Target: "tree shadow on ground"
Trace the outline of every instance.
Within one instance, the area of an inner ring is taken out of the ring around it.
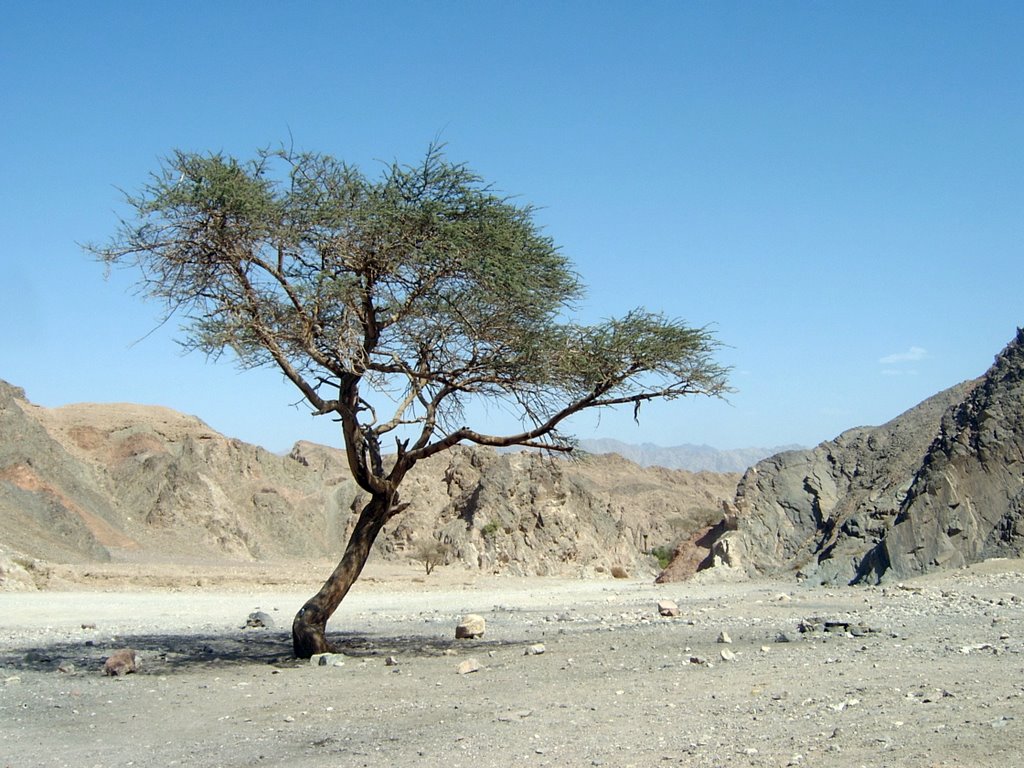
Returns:
[[[290,632],[260,629],[228,633],[164,634],[125,634],[113,639],[77,639],[51,643],[15,645],[0,648],[0,670],[51,672],[71,664],[76,671],[102,670],[104,660],[117,649],[126,648],[134,649],[141,658],[140,672],[147,674],[170,674],[208,669],[270,665],[280,668],[292,668],[310,664],[308,660],[295,658],[292,654]],[[353,658],[395,657],[408,658],[439,656],[450,650],[487,650],[528,645],[525,641],[461,640],[418,635],[388,636],[353,632],[349,633],[330,633],[328,638],[337,652]]]

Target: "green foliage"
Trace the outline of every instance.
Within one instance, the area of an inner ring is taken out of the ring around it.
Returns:
[[[481,529],[481,534],[485,540],[493,540],[501,529],[500,524],[496,521],[491,521],[483,526]]]
[[[366,491],[391,495],[413,463],[462,442],[496,446],[521,445],[568,451],[573,442],[558,429],[574,412],[631,404],[635,415],[644,401],[697,394],[718,396],[726,392],[726,371],[712,360],[718,345],[710,332],[642,309],[591,326],[568,321],[584,290],[569,261],[535,223],[532,208],[498,195],[466,166],[449,162],[435,145],[417,165],[389,164],[375,180],[326,154],[263,150],[247,161],[220,154],[173,153],[139,194],[127,197],[135,219],[124,222],[109,244],[89,248],[104,264],[137,270],[139,290],[182,321],[184,346],[216,356],[229,351],[242,367],[270,366],[281,371],[300,391],[314,412],[340,420],[353,476]],[[463,424],[466,403],[474,399],[519,415],[523,429],[512,434],[485,434]],[[395,432],[398,460],[385,469],[379,441]],[[381,401],[394,403],[393,414],[377,413]]]
[[[659,546],[651,550],[650,554],[657,560],[659,567],[663,570],[668,567],[672,559],[674,548],[669,546]]]

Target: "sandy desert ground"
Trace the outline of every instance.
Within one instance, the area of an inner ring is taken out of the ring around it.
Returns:
[[[885,587],[829,589],[765,582],[653,584],[648,580],[491,579],[444,567],[427,578],[413,567],[370,568],[330,625],[344,655],[336,666],[316,666],[290,658],[289,619],[326,571],[312,565],[298,573],[269,566],[247,569],[153,565],[64,570],[60,590],[0,594],[0,766],[434,766],[477,768],[496,766],[1016,766],[1024,759],[1024,563],[995,560],[969,569]],[[143,660],[140,671],[120,677],[103,676],[102,662],[114,649],[134,648]],[[464,613],[480,613],[488,623],[483,639],[455,640],[453,627]],[[242,628],[256,609],[271,615],[276,628]],[[679,617],[660,617],[655,606],[666,598],[679,603]],[[479,670],[460,675],[460,664],[473,659]]]

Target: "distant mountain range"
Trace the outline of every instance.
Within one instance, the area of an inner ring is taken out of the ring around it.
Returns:
[[[686,444],[669,447],[660,446],[649,443],[631,444],[612,439],[603,438],[580,440],[580,448],[591,454],[617,454],[641,466],[658,466],[670,469],[684,469],[692,472],[707,471],[724,473],[744,471],[763,459],[784,451],[803,450],[805,446],[791,445],[771,447],[756,447],[722,450],[705,445]]]

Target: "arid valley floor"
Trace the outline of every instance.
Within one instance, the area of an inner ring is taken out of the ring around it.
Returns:
[[[325,564],[297,568],[152,565],[64,567],[48,591],[0,593],[0,766],[436,766],[478,768],[489,766],[1014,766],[1024,754],[1024,562],[1003,559],[944,574],[881,587],[827,589],[767,582],[651,584],[649,580],[493,579],[446,567],[428,577],[412,566],[371,566],[329,625],[344,657],[338,666],[317,666],[291,659],[288,628],[294,612],[316,587]],[[140,653],[141,670],[120,678],[102,675],[103,658],[125,646]],[[466,612],[484,615],[488,629],[480,640],[455,640],[453,627]],[[273,617],[274,628],[242,628],[256,609]],[[656,603],[667,598],[679,604],[679,617],[660,617]],[[474,658],[479,670],[460,675],[459,664]]]

